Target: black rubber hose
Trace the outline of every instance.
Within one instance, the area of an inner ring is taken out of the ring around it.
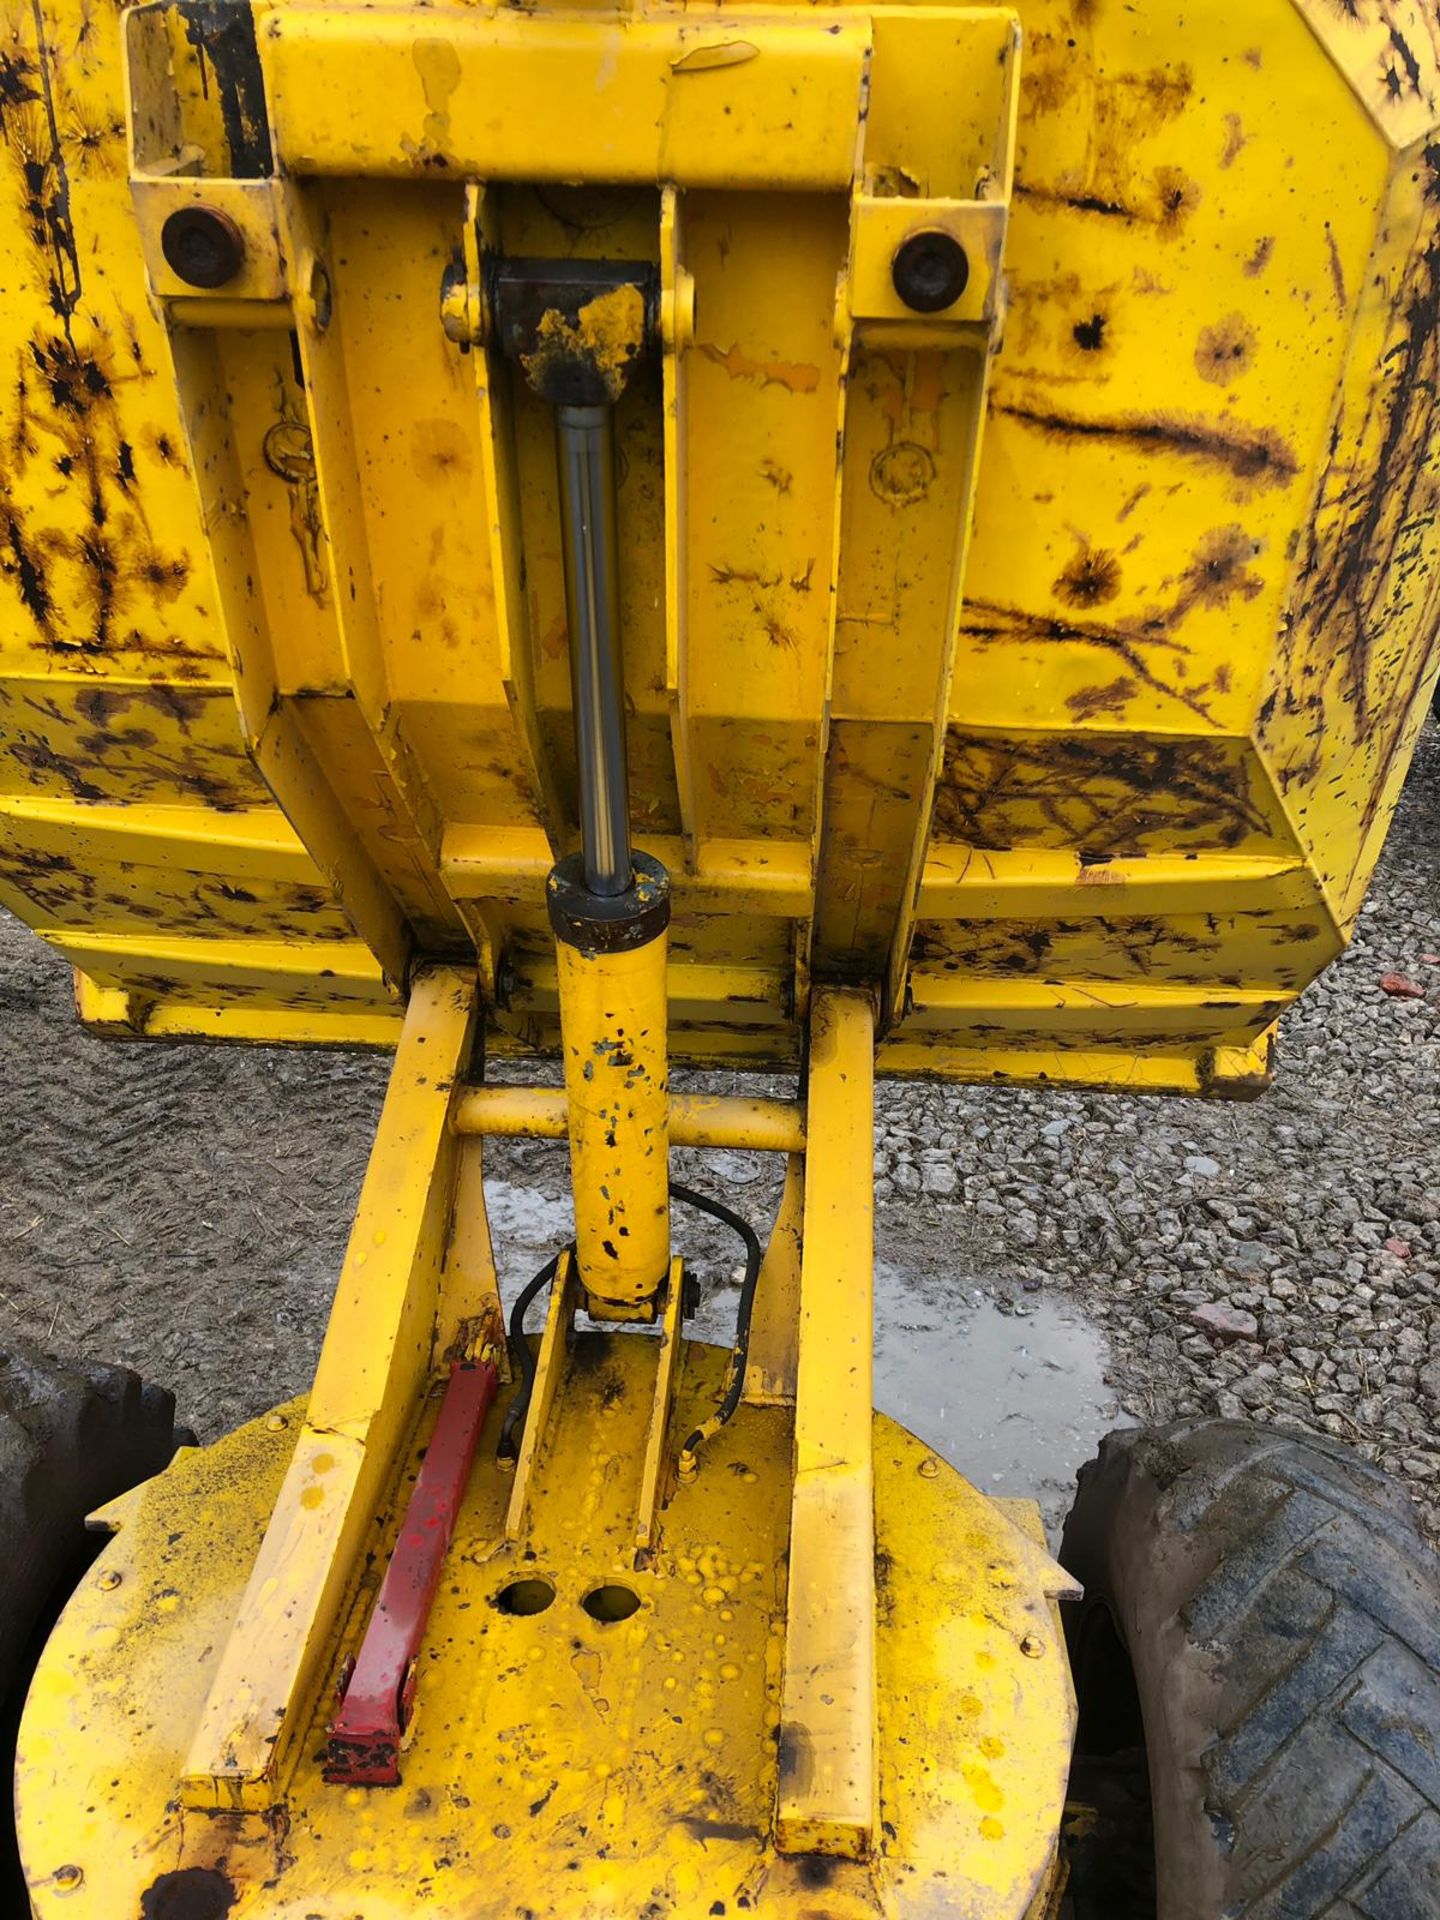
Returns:
[[[763,1255],[761,1240],[748,1222],[724,1204],[679,1183],[670,1184],[671,1197],[716,1219],[740,1236],[746,1251],[746,1264],[737,1311],[736,1330],[725,1391],[716,1414],[688,1437],[682,1451],[691,1454],[731,1419],[740,1402],[746,1370],[751,1322]],[[556,1254],[528,1283],[512,1306],[508,1330],[512,1365],[522,1381],[505,1415],[499,1449],[502,1456],[513,1458],[519,1452],[515,1437],[527,1413],[536,1374],[536,1361],[524,1333],[524,1317],[537,1295],[554,1281],[562,1255]]]
[[[685,1186],[671,1183],[670,1197],[708,1214],[733,1230],[742,1240],[746,1249],[746,1265],[737,1312],[736,1330],[726,1389],[717,1413],[691,1434],[684,1444],[682,1452],[693,1455],[702,1444],[731,1419],[741,1399],[748,1357],[748,1347],[752,1314],[763,1257],[763,1250],[758,1235],[749,1223],[722,1203]]]
[[[553,1282],[564,1254],[556,1254],[523,1289],[511,1309],[508,1328],[508,1341],[513,1369],[519,1374],[521,1383],[508,1408],[502,1428],[499,1451],[502,1456],[513,1458],[519,1452],[513,1436],[523,1422],[533,1390],[536,1373],[536,1361],[524,1333],[524,1317],[537,1295]]]

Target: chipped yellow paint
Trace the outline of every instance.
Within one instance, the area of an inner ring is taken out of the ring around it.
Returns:
[[[666,935],[663,930],[640,947],[613,952],[584,951],[561,940],[556,943],[579,1276],[591,1311],[603,1319],[651,1319],[670,1262],[669,1123],[666,987]]]
[[[607,290],[580,307],[573,326],[560,311],[551,310],[540,316],[535,352],[521,356],[521,363],[534,385],[543,387],[546,368],[556,359],[563,361],[579,356],[595,375],[613,403],[624,390],[629,374],[644,345],[645,305],[641,290],[632,283]]]

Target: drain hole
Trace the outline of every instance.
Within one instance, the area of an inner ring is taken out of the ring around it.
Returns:
[[[582,1605],[586,1613],[593,1619],[602,1623],[618,1622],[630,1617],[641,1606],[640,1597],[635,1591],[621,1584],[607,1584],[594,1589],[583,1598]]]
[[[515,1581],[504,1588],[494,1597],[493,1604],[502,1613],[514,1616],[528,1616],[546,1611],[555,1599],[555,1588],[545,1580],[532,1578]]]

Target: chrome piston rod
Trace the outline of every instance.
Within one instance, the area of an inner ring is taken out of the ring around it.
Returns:
[[[586,885],[594,893],[612,897],[626,892],[632,884],[624,699],[619,626],[617,512],[611,407],[561,406],[556,409],[564,572],[569,633],[574,727],[578,768],[582,848]]]

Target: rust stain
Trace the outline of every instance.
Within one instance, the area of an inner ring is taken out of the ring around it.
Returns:
[[[960,630],[982,644],[1013,643],[1087,647],[1110,655],[1126,670],[1111,681],[1078,690],[1067,703],[1078,720],[1113,709],[1145,687],[1175,700],[1206,722],[1214,720],[1204,699],[1208,690],[1227,691],[1228,679],[1217,670],[1209,686],[1185,685],[1185,666],[1193,651],[1176,633],[1195,609],[1224,610],[1236,595],[1248,602],[1263,590],[1263,579],[1253,568],[1262,547],[1237,524],[1210,530],[1201,538],[1179,580],[1164,583],[1172,589],[1168,601],[1108,623],[972,598],[965,606]],[[1084,608],[1115,597],[1120,590],[1120,567],[1115,555],[1086,543],[1054,583],[1055,594],[1070,605]]]
[[[1172,236],[1181,232],[1203,197],[1199,183],[1176,166],[1166,166],[1157,170],[1153,178],[1153,184],[1159,205],[1159,227],[1163,233]]]
[[[990,851],[1037,846],[1095,857],[1135,857],[1154,850],[1222,851],[1267,834],[1268,822],[1250,791],[1250,771],[1243,747],[1215,739],[1081,732],[1005,739],[952,726],[947,733],[935,807],[935,836]]]
[[[1213,385],[1228,386],[1252,366],[1258,339],[1257,329],[1240,312],[1232,312],[1217,324],[1201,329],[1194,355],[1194,364],[1201,379]]]
[[[1153,691],[1174,699],[1206,722],[1213,721],[1200,693],[1181,685],[1178,676],[1167,678],[1156,662],[1165,653],[1176,663],[1190,657],[1190,648],[1167,631],[1164,615],[1120,624],[1110,624],[1024,610],[1015,606],[975,599],[967,601],[960,630],[981,644],[1012,643],[1055,645],[1071,650],[1084,647],[1110,654],[1128,670],[1128,676]]]
[[[225,1920],[238,1898],[237,1889],[227,1873],[217,1868],[186,1867],[159,1876],[141,1896],[141,1920]]]
[[[810,393],[818,389],[821,371],[818,366],[781,360],[759,360],[746,355],[737,344],[724,351],[712,343],[697,343],[699,352],[724,370],[731,379],[757,380],[761,386],[777,385],[796,393]]]
[[[1054,582],[1053,591],[1067,605],[1074,608],[1090,608],[1114,599],[1120,591],[1121,571],[1119,562],[1112,551],[1084,543]]]
[[[1193,73],[1183,62],[1144,70],[1096,74],[1091,66],[1077,62],[1073,45],[1063,33],[1039,32],[1029,36],[1021,86],[1026,118],[1040,118],[1063,107],[1077,88],[1083,88],[1090,97],[1097,152],[1095,163],[1098,172],[1116,164],[1140,142],[1153,137],[1182,112],[1193,91]]]
[[[151,378],[133,328],[82,315],[80,259],[72,221],[69,164],[88,174],[116,171],[116,116],[74,93],[73,66],[57,60],[39,10],[11,16],[0,32],[0,165],[8,166],[21,209],[20,233],[28,243],[31,305],[44,315],[16,356],[6,434],[0,449],[0,566],[42,647],[92,671],[97,656],[131,648],[181,674],[203,674],[202,659],[221,659],[220,647],[182,643],[145,619],[145,613],[176,600],[192,578],[192,561],[184,552],[161,550],[147,526],[138,479],[137,435],[122,423],[120,398],[125,389]]]
[[[1387,29],[1389,45],[1382,57],[1382,73],[1385,92],[1392,100],[1398,100],[1408,95],[1417,99],[1424,97],[1425,89],[1421,63],[1405,35],[1395,23],[1391,8],[1385,7],[1377,9]]]
[[[469,474],[473,469],[474,455],[471,439],[459,421],[448,416],[414,420],[410,430],[410,449],[412,469],[418,479],[430,483],[449,485]]]
[[[1252,601],[1263,588],[1263,580],[1249,565],[1260,555],[1260,546],[1237,524],[1209,531],[1202,539],[1182,577],[1182,592],[1175,605],[1175,613],[1181,617],[1195,605],[1216,609],[1226,607],[1235,594]]]
[[[994,978],[1041,978],[1052,982],[1085,980],[1123,985],[1142,979],[1186,981],[1211,990],[1241,989],[1248,983],[1236,962],[1231,929],[1215,915],[1194,910],[1164,915],[1132,914],[1125,897],[1129,881],[1109,863],[1081,864],[1075,881],[1081,895],[1069,916],[1041,921],[1021,918],[945,920],[919,923],[912,946],[912,958],[931,970]],[[1286,921],[1282,910],[1262,910],[1245,916],[1250,932],[1277,952],[1306,944],[1318,931]],[[1290,989],[1301,984],[1300,963],[1279,966],[1271,977],[1274,985]]]
[[[1225,115],[1226,135],[1220,158],[1220,168],[1228,170],[1248,143],[1248,136],[1244,133],[1241,115],[1232,112]]]
[[[1313,515],[1303,535],[1294,594],[1282,626],[1271,691],[1261,708],[1259,734],[1271,754],[1282,790],[1304,789],[1327,778],[1339,740],[1354,746],[1343,788],[1360,814],[1346,848],[1354,861],[1389,794],[1384,772],[1400,751],[1440,610],[1440,451],[1435,430],[1440,389],[1440,142],[1426,147],[1417,184],[1403,170],[1392,190],[1391,231],[1413,235],[1384,277],[1395,288],[1383,336],[1366,360],[1374,369],[1364,386],[1351,385],[1341,395]]]
[[[1335,235],[1330,223],[1326,222],[1324,228],[1328,253],[1330,274],[1335,293],[1338,311],[1343,315],[1348,311],[1348,300],[1342,264]]]
[[[1203,197],[1199,183],[1177,167],[1167,166],[1156,170],[1136,193],[1131,187],[1102,192],[1092,188],[1069,189],[1016,180],[1015,196],[1030,203],[1112,220],[1128,225],[1150,225],[1169,238],[1180,233]]]
[[[1013,419],[1050,437],[1099,440],[1134,453],[1167,453],[1227,469],[1236,481],[1262,487],[1290,485],[1300,471],[1298,457],[1275,430],[1191,415],[1163,413],[1084,418],[997,399],[993,403],[993,413]]]
[[[1127,497],[1117,514],[1117,521],[1124,524],[1142,502],[1153,490],[1149,483],[1143,483]]]
[[[0,127],[15,171],[30,241],[45,263],[50,307],[69,338],[70,322],[81,296],[81,272],[71,213],[69,178],[59,125],[52,47],[45,41],[43,19],[37,9],[34,18],[36,41],[23,37],[19,18],[12,19],[4,36],[3,63],[0,67]]]
[[[1242,270],[1247,277],[1254,278],[1260,275],[1268,264],[1275,244],[1273,236],[1264,236],[1257,244],[1253,252],[1243,265]]]
[[[914,441],[901,440],[880,450],[871,463],[868,482],[876,496],[890,505],[902,507],[916,503],[927,495],[934,480],[936,469],[934,458],[928,450]]]
[[[1123,711],[1130,700],[1139,690],[1139,683],[1131,676],[1121,676],[1109,683],[1080,689],[1067,698],[1066,704],[1076,722],[1083,722],[1103,715],[1113,716]]]
[[[0,490],[7,501],[0,519],[0,571],[8,576],[41,641],[51,650],[83,657],[127,647],[162,656],[171,644],[156,638],[138,623],[146,607],[174,600],[189,581],[192,563],[184,553],[163,553],[149,533],[136,487],[135,450],[121,426],[116,390],[136,375],[116,362],[111,341],[96,328],[87,339],[40,328],[19,359],[15,424],[0,455]],[[80,506],[78,529],[73,512],[40,518],[33,503],[67,498]],[[36,468],[63,483],[36,487]],[[188,654],[219,658],[219,648],[189,649]]]
[[[1172,125],[1182,115],[1195,87],[1191,70],[1182,63],[1141,72],[1107,73],[1076,59],[1072,41],[1058,34],[1037,33],[1031,41],[1021,83],[1024,118],[1032,123],[1061,110],[1077,93],[1083,97],[1089,129],[1085,163],[1047,180],[1033,176],[1024,161],[1014,189],[1020,200],[1127,225],[1148,225],[1167,238],[1179,233],[1202,197],[1198,182],[1173,164],[1163,164],[1147,174],[1136,169],[1136,150]]]

